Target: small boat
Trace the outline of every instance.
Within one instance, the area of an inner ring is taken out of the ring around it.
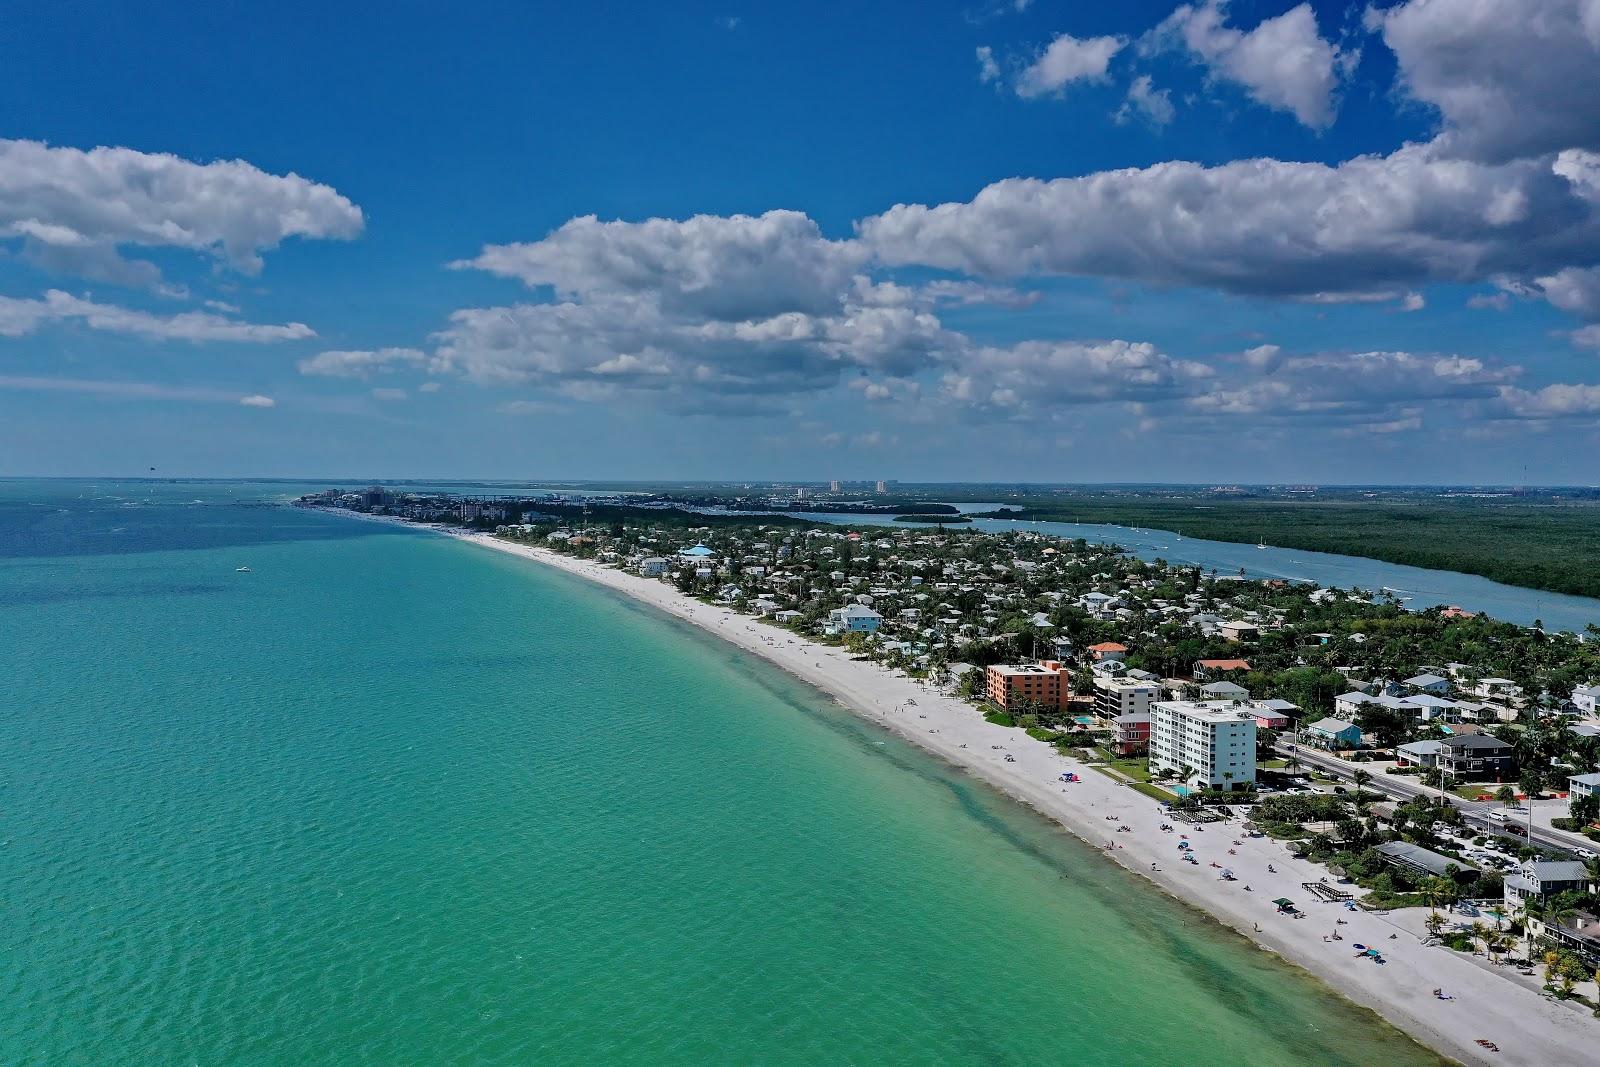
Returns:
[[[240,566],[236,568],[236,573],[247,573],[251,572],[251,568],[247,566]]]
[[[1258,543],[1255,547],[1262,550],[1266,549],[1268,546],[1264,542],[1258,541]]]

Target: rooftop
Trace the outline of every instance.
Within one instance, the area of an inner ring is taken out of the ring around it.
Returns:
[[[1326,717],[1305,727],[1305,729],[1319,732],[1334,733],[1342,733],[1352,729],[1357,729],[1356,724],[1331,717]]]
[[[1384,855],[1403,864],[1423,870],[1435,876],[1444,876],[1451,867],[1463,871],[1475,871],[1479,869],[1472,865],[1440,854],[1410,843],[1401,841],[1391,841],[1375,846],[1375,850]]]
[[[1514,747],[1509,743],[1485,734],[1457,734],[1443,740],[1442,744],[1454,750],[1481,751],[1496,751]]]
[[[1237,722],[1243,720],[1247,720],[1253,723],[1254,713],[1247,708],[1243,710],[1237,702],[1217,700],[1218,701],[1168,701],[1155,703],[1154,707],[1192,719],[1213,723]]]

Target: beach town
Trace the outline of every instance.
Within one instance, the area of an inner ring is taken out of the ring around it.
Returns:
[[[389,521],[418,522],[478,545],[554,566],[652,605],[767,659],[831,694],[841,705],[930,750],[1058,822],[1114,860],[1382,1015],[1429,1045],[1465,1062],[1584,1063],[1600,1031],[1600,901],[1596,895],[1600,776],[1600,661],[1592,634],[1548,634],[1448,608],[1410,612],[1383,594],[1251,580],[1131,559],[1114,548],[1025,533],[1000,535],[922,526],[858,529],[763,522],[758,515],[699,526],[691,516],[650,514],[592,522],[525,509],[376,490],[311,495],[300,502]]]

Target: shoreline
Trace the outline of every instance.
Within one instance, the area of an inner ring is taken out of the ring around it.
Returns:
[[[1173,835],[1162,833],[1160,804],[1024,733],[986,722],[966,703],[905,677],[727,608],[693,600],[663,582],[484,534],[324,508],[349,517],[429,531],[560,570],[653,607],[750,652],[816,688],[859,717],[887,729],[1040,813],[1170,896],[1196,909],[1316,978],[1352,1002],[1368,1008],[1421,1044],[1460,1062],[1562,1066],[1590,1063],[1600,1028],[1580,1007],[1544,999],[1539,984],[1474,957],[1420,945],[1420,921],[1407,926],[1396,916],[1354,912],[1314,902],[1300,884],[1324,878],[1324,868],[1292,857],[1281,841],[1236,837],[1229,823],[1190,833],[1201,865],[1176,863]],[[1286,895],[1307,909],[1304,920],[1278,915],[1270,901]],[[1349,945],[1371,943],[1385,952],[1384,966],[1356,959]],[[1205,860],[1237,870],[1238,882],[1221,881]],[[1082,781],[1065,786],[1057,778],[1065,770],[1077,771]],[[1491,1054],[1474,1043],[1479,1038],[1495,1042],[1501,1051]],[[1453,999],[1435,999],[1433,989],[1442,987]],[[1325,940],[1336,931],[1341,943]]]

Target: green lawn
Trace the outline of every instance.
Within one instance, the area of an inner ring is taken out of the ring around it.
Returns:
[[[1119,757],[1103,747],[1094,747],[1092,751],[1096,759],[1130,779],[1147,784],[1151,779],[1147,760],[1141,757]]]
[[[1477,800],[1480,795],[1487,795],[1491,797],[1501,788],[1501,783],[1473,783],[1475,784],[1458,785],[1449,790],[1451,794],[1467,800]],[[1517,788],[1514,784],[1513,791]]]
[[[1287,760],[1275,758],[1258,761],[1258,769],[1266,769],[1273,770],[1282,769],[1287,766]]]
[[[1137,782],[1149,782],[1151,778],[1147,761],[1136,758],[1131,759],[1115,759],[1108,761],[1108,765]]]
[[[1143,794],[1156,800],[1167,802],[1178,800],[1177,796],[1148,782],[1136,782],[1130,787]]]

